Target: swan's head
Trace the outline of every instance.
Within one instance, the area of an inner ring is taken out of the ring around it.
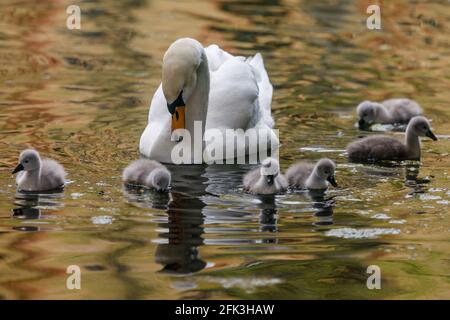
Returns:
[[[156,191],[158,191],[162,192],[167,190],[170,184],[171,180],[171,176],[169,171],[165,169],[157,168],[152,171],[148,177],[147,183],[152,185]]]
[[[266,158],[262,163],[260,168],[260,172],[261,176],[265,179],[268,185],[273,185],[275,179],[279,173],[280,169],[279,163],[276,159],[272,158]]]
[[[197,84],[197,70],[201,63],[206,58],[203,47],[198,41],[188,38],[182,38],[174,42],[168,49],[165,54],[163,59],[162,78],[162,90],[167,102],[168,111],[172,114],[172,131],[179,128],[185,128],[184,119],[185,107]]]
[[[382,107],[382,105],[378,103],[370,101],[364,101],[358,105],[357,108],[357,114],[359,119],[358,123],[359,127],[363,127],[374,123],[377,116],[377,112],[378,108]]]
[[[420,136],[425,136],[430,138],[436,142],[437,138],[432,131],[430,125],[428,121],[425,117],[421,116],[417,116],[413,118],[412,118],[409,123],[408,125],[407,132],[411,132],[412,131],[415,135]]]
[[[23,151],[22,151],[19,157],[19,163],[13,171],[12,173],[14,174],[21,171],[31,171],[39,169],[41,165],[41,161],[39,153],[35,150],[31,149],[27,149]]]
[[[322,158],[317,162],[315,170],[316,170],[316,174],[321,178],[328,181],[329,183],[335,187],[337,187],[337,184],[335,178],[335,170],[336,166],[334,162],[331,160],[327,158]]]

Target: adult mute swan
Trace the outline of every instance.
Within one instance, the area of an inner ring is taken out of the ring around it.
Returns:
[[[183,145],[192,148],[188,152],[184,149],[182,163],[189,164],[209,162],[221,163],[237,157],[239,150],[247,154],[254,154],[258,152],[260,156],[278,148],[278,138],[272,129],[271,104],[273,90],[260,54],[247,58],[234,56],[214,45],[204,48],[198,41],[188,38],[177,39],[164,54],[162,70],[162,81],[151,102],[147,126],[140,139],[140,153],[145,157],[165,163],[181,163],[173,158],[173,150]],[[249,142],[247,129],[256,129],[260,142]],[[190,137],[183,135],[181,141],[178,129],[185,129],[190,133]],[[227,129],[235,129],[232,136],[228,135]]]

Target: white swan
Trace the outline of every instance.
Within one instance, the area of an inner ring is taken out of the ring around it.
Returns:
[[[192,139],[194,145],[200,146],[201,155],[193,151],[186,163],[199,163],[211,161],[206,154],[203,158],[202,153],[205,148],[215,148],[214,160],[222,160],[232,158],[225,148],[227,142],[239,146],[245,145],[245,130],[254,128],[263,133],[268,141],[262,148],[275,150],[278,146],[278,138],[272,129],[274,123],[271,114],[272,88],[260,54],[247,58],[233,56],[215,45],[204,48],[198,41],[188,38],[182,38],[174,42],[163,56],[162,81],[151,102],[147,126],[140,139],[140,153],[146,157],[165,163],[173,163],[172,150],[179,142],[171,136],[175,128],[186,128],[191,135],[195,136],[194,121],[201,121],[201,127],[197,125],[197,131],[201,128],[201,132],[212,132],[211,129],[224,133],[226,129],[243,129],[235,134],[237,139],[220,141],[212,139],[206,142]],[[256,151],[246,145],[245,155]]]

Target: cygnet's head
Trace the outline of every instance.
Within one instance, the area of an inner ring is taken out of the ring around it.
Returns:
[[[329,183],[335,187],[337,187],[337,185],[334,174],[335,174],[335,170],[336,166],[334,162],[331,160],[327,158],[322,158],[317,162],[315,170],[317,175],[321,178],[328,181]]]
[[[382,107],[382,105],[376,102],[368,101],[364,101],[358,105],[357,108],[357,114],[359,119],[358,124],[361,128],[362,127],[373,124],[375,121],[377,114],[377,109],[378,107]]]
[[[279,173],[280,170],[279,163],[276,159],[272,158],[266,158],[262,163],[260,168],[260,172],[261,176],[265,179],[268,185],[273,185],[275,179]]]
[[[169,171],[165,169],[163,169],[157,168],[152,171],[148,177],[147,183],[152,185],[153,187],[156,191],[160,191],[162,192],[167,190],[170,184],[171,180],[171,176]]]
[[[21,171],[31,171],[39,169],[41,165],[40,155],[39,154],[36,150],[31,149],[27,149],[23,151],[22,151],[19,157],[19,163],[12,173],[14,174]]]
[[[425,136],[430,138],[436,142],[437,138],[432,131],[430,127],[430,125],[428,121],[425,117],[421,116],[417,116],[413,118],[412,118],[409,123],[408,125],[407,132],[413,132],[415,135],[420,136]]]

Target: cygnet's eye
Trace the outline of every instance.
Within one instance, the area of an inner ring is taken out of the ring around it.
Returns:
[[[29,163],[29,160],[26,160],[23,162],[28,163]]]

